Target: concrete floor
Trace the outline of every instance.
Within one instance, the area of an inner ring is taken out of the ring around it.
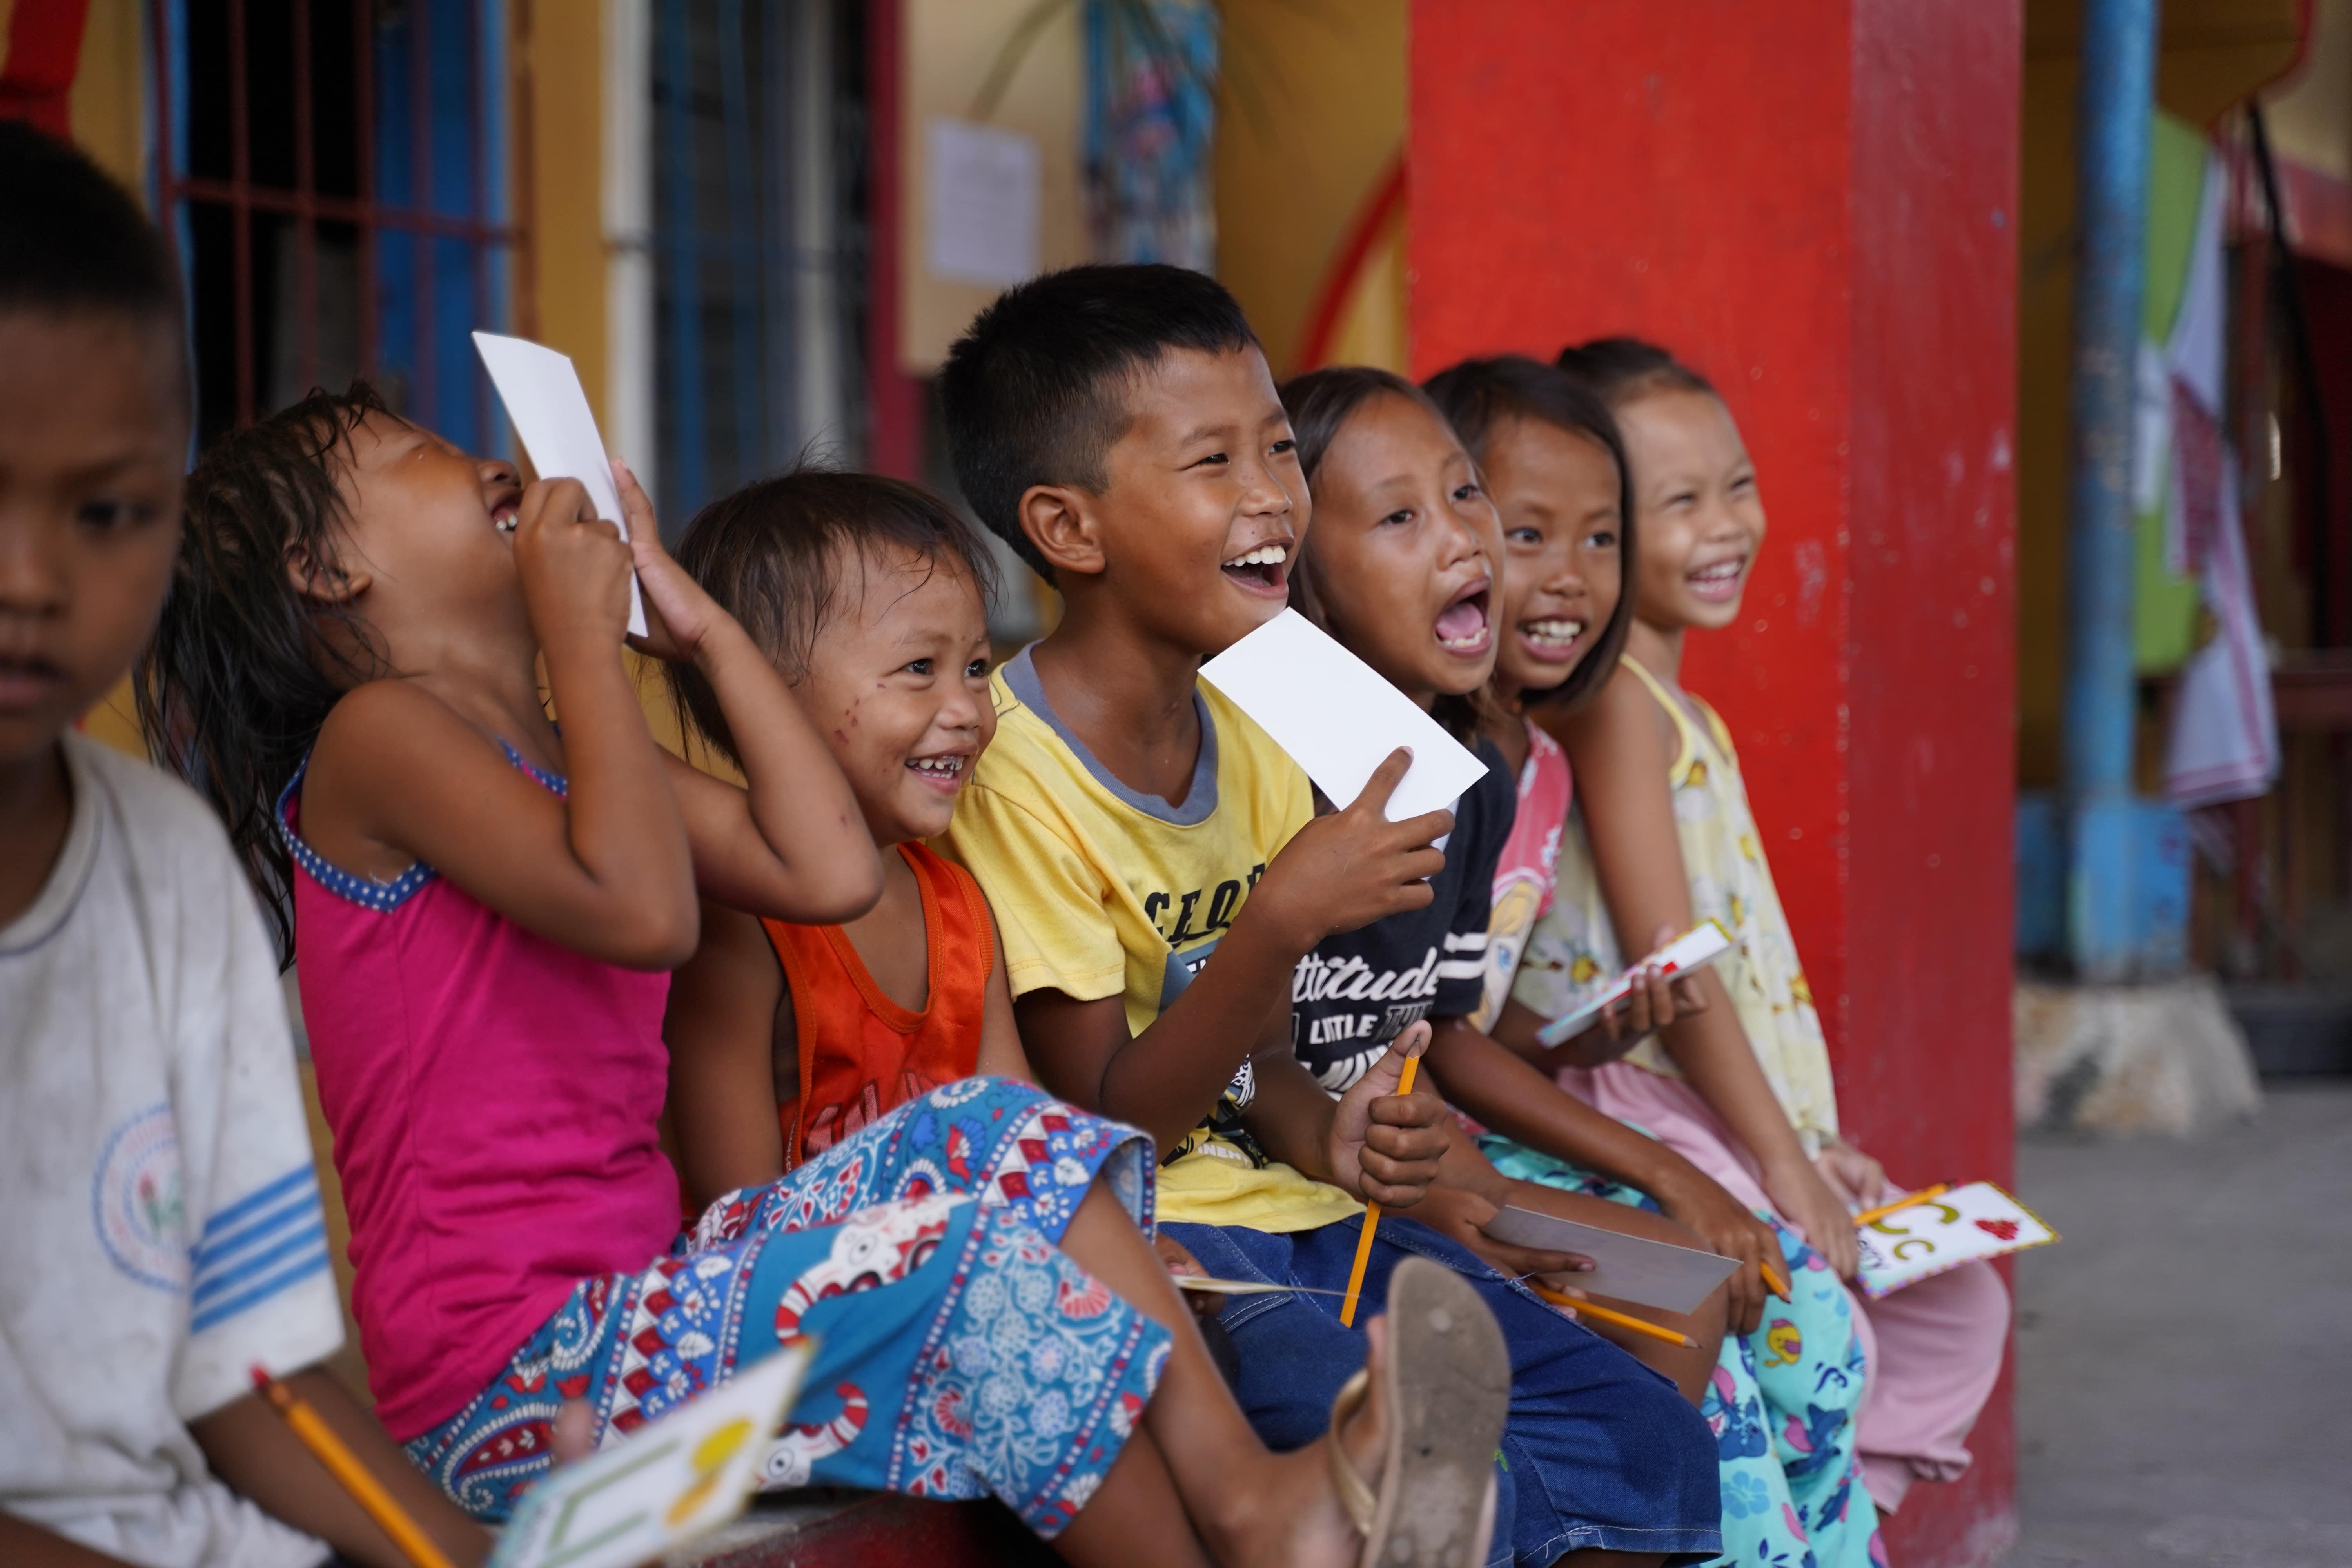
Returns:
[[[2345,1461],[2352,1424],[2352,1079],[2272,1080],[2259,1121],[2191,1142],[2095,1142],[2033,1134],[2020,1148],[2019,1194],[2065,1238],[2018,1259],[2021,1539],[2005,1568],[2342,1567],[2352,1563],[2352,1468]]]

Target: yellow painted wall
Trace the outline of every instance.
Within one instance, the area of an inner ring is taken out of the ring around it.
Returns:
[[[1075,4],[1043,12],[1035,0],[903,0],[900,190],[900,368],[916,375],[931,374],[976,313],[1000,292],[996,287],[934,277],[929,270],[926,220],[927,127],[935,117],[971,121],[980,94],[1010,44],[1019,47],[1017,66],[982,122],[1030,135],[1040,144],[1039,264],[1047,269],[1086,261],[1091,250],[1079,180],[1082,83],[1079,9]],[[1026,19],[1047,17],[1025,44],[1017,43]]]
[[[146,84],[143,65],[145,6],[142,0],[89,0],[81,53],[68,106],[73,141],[112,175],[143,198],[146,192]]]
[[[2064,637],[2068,367],[2072,302],[2074,186],[2074,117],[2080,38],[2080,0],[2028,0],[2021,159],[2018,494],[2018,679],[2019,782],[2024,787],[2049,787],[2058,781]],[[2158,93],[2166,109],[2199,123],[2206,123],[2290,66],[2297,42],[2297,0],[2167,0]]]
[[[515,174],[519,205],[528,196],[524,216],[531,229],[527,275],[518,280],[519,327],[572,357],[601,419],[605,416],[607,331],[606,240],[602,212],[602,6],[593,0],[515,0],[517,21],[528,16],[528,33],[515,41],[514,64],[518,79],[528,76],[529,119],[510,139],[515,157],[530,161]]]
[[[1342,5],[1302,5],[1297,0],[1223,0],[1223,71],[1214,162],[1218,271],[1252,318],[1277,376],[1294,371],[1302,332],[1338,250],[1402,148],[1406,115],[1407,0],[1348,0]],[[1389,257],[1385,295],[1375,295],[1340,335],[1365,357],[1388,350],[1381,332],[1390,332],[1402,365],[1402,258]]]

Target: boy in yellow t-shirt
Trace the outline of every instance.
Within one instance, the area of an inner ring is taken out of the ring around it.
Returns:
[[[999,733],[966,785],[944,847],[979,877],[996,911],[1024,1050],[1053,1094],[1147,1130],[1161,1152],[1158,1207],[1167,1233],[1213,1272],[1335,1292],[1344,1284],[1361,1225],[1359,1199],[1408,1209],[1462,1157],[1432,1096],[1393,1094],[1401,1064],[1391,1055],[1335,1102],[1294,1058],[1288,1022],[1292,967],[1323,938],[1428,902],[1450,813],[1388,823],[1381,809],[1408,761],[1399,752],[1348,809],[1315,818],[1307,779],[1260,730],[1195,676],[1199,663],[1280,612],[1309,505],[1290,432],[1256,340],[1230,294],[1204,276],[1164,266],[1075,268],[1015,288],[982,313],[950,354],[940,388],[957,478],[981,520],[1061,591],[1064,619],[994,677]],[[1715,1446],[1706,1425],[1666,1381],[1543,1304],[1456,1239],[1395,1215],[1382,1223],[1365,1281],[1366,1309],[1377,1310],[1397,1261],[1413,1253],[1435,1259],[1476,1283],[1513,1349],[1513,1401],[1498,1472],[1497,1546],[1533,1564],[1588,1551],[1611,1563],[1696,1561],[1721,1550]],[[1264,1439],[1281,1449],[1313,1439],[1362,1350],[1327,1295],[1273,1294],[1238,1300],[1223,1317],[1241,1360],[1237,1394]],[[1575,1260],[1535,1253],[1525,1268],[1566,1270]]]

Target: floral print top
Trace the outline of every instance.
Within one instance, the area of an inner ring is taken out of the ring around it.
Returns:
[[[1716,920],[1735,935],[1737,946],[1715,965],[1769,1083],[1809,1152],[1838,1130],[1836,1101],[1824,1037],[1749,807],[1730,735],[1716,712],[1698,698],[1668,687],[1629,655],[1621,663],[1641,679],[1672,721],[1679,741],[1670,775],[1674,808],[1695,918]],[[1512,994],[1519,1002],[1545,1016],[1564,1016],[1627,966],[1600,889],[1580,802],[1570,812],[1558,862],[1554,901],[1531,933]],[[1669,1076],[1682,1076],[1654,1036],[1628,1053],[1628,1062]]]

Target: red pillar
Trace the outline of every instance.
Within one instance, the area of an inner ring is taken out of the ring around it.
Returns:
[[[1904,1180],[2008,1179],[2013,1162],[2011,1058],[2015,222],[2022,37],[2019,0],[1412,0],[1410,128],[1410,256],[1414,366],[1425,374],[1467,353],[1515,349],[1548,356],[1565,342],[1624,331],[1662,340],[1721,385],[1756,457],[1772,527],[1739,627],[1693,641],[1685,677],[1727,713],[1831,1042],[1846,1125]],[[1916,1488],[1889,1538],[1905,1568],[1989,1563],[2012,1529],[2015,1457],[2011,1395],[2005,1384],[1971,1440],[1979,1462],[1960,1485]]]

